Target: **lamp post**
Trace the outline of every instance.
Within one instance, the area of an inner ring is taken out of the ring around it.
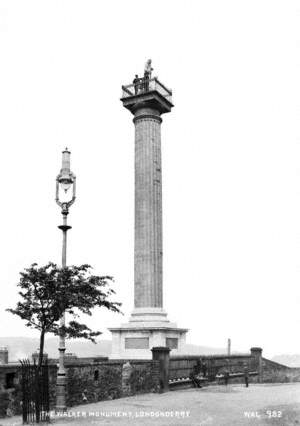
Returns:
[[[63,219],[63,224],[57,227],[63,231],[62,256],[62,268],[66,267],[67,232],[72,227],[67,224],[67,214],[68,216],[70,206],[74,203],[76,191],[76,178],[70,169],[70,151],[66,148],[62,153],[62,167],[59,174],[56,179],[56,202],[61,208]],[[56,411],[66,411],[66,375],[64,363],[65,347],[65,335],[64,331],[65,321],[65,313],[63,313],[60,320],[59,347],[59,367],[57,375],[56,390]],[[65,196],[72,186],[72,195],[69,196],[69,201],[61,200],[61,191]]]

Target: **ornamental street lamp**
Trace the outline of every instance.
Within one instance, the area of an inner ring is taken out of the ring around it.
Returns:
[[[56,202],[61,208],[63,219],[63,225],[57,227],[62,230],[63,234],[62,255],[62,268],[66,267],[67,232],[72,227],[67,225],[67,214],[68,216],[70,206],[74,203],[76,190],[76,178],[70,169],[70,151],[66,148],[62,153],[62,167],[59,174],[56,179]],[[66,374],[64,365],[65,343],[65,335],[64,331],[65,323],[65,313],[63,313],[60,320],[59,347],[59,367],[57,375],[56,390],[56,411],[66,411]],[[72,195],[68,192],[72,186]],[[69,194],[69,201],[67,197]]]

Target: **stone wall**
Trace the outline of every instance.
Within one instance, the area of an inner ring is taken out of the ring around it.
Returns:
[[[85,362],[77,361],[73,363],[67,363],[66,367],[67,381],[67,407],[109,399],[113,399],[136,394],[161,391],[162,362],[152,360],[114,360],[98,362]],[[229,383],[244,383],[244,377],[243,372],[246,365],[249,369],[249,382],[287,382],[300,381],[300,368],[291,368],[266,359],[262,357],[260,348],[252,348],[251,354],[240,355],[194,356],[172,356],[167,364],[171,367],[167,369],[170,381],[182,378],[189,378],[199,358],[206,364],[207,374],[211,383],[224,383],[223,375],[226,370],[230,375]],[[0,417],[21,413],[21,369],[18,363],[12,364],[0,365]],[[49,368],[50,409],[55,408],[57,366],[50,363]]]
[[[109,399],[113,399],[133,395],[140,393],[157,392],[159,388],[159,362],[150,360],[137,361],[119,360],[120,361],[95,362],[83,364],[81,361],[78,363],[70,363],[66,365],[67,384],[67,406],[69,407]],[[17,364],[0,365],[0,418],[8,415],[17,414],[21,414],[21,400],[22,396],[21,383],[21,366]],[[50,404],[51,409],[55,408],[56,396],[56,384],[57,366],[49,364],[49,382]]]
[[[154,361],[127,361],[112,361],[85,365],[79,364],[71,364],[67,366],[67,405],[71,406],[108,399],[114,399],[139,393],[156,392],[159,384],[159,377],[158,364]]]
[[[20,414],[21,412],[21,402],[20,404],[21,392],[17,389],[10,389],[8,390],[0,390],[0,418],[13,415],[16,414]]]
[[[151,392],[155,392],[159,391],[159,383],[160,379],[159,366],[159,361],[134,361],[132,362],[127,362],[123,364],[122,375],[122,388],[123,396],[129,396],[137,394]]]
[[[13,363],[5,365],[0,365],[0,418],[11,415],[16,414],[21,414],[22,412],[21,399],[22,401],[21,376],[21,366],[17,363]],[[51,408],[55,405],[56,385],[56,375],[57,367],[53,365],[49,365],[49,395]]]
[[[275,383],[296,382],[300,382],[300,368],[294,368],[288,367],[270,360],[262,358],[262,382],[267,383]]]
[[[122,393],[121,381],[122,373],[122,364],[116,365],[90,365],[74,364],[67,367],[67,406],[73,406],[83,403],[94,402],[106,399],[113,399],[121,397]]]
[[[11,365],[7,364],[5,365],[0,365],[0,418],[5,416],[15,414],[13,413],[19,414],[21,409],[21,403],[20,405],[21,397],[21,393],[18,369],[18,365]]]

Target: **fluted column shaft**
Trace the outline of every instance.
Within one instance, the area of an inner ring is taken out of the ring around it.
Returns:
[[[160,130],[161,120],[159,111],[152,108],[139,108],[135,113],[134,124],[135,122],[135,221],[134,292],[135,308],[150,307],[163,307],[162,282],[162,192],[161,169],[161,134]]]

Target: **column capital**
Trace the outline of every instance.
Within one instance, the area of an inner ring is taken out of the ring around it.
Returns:
[[[161,114],[159,110],[155,108],[149,107],[149,105],[143,104],[142,104],[135,110],[134,115],[133,122],[135,123],[136,121],[145,119],[148,120],[153,120],[159,123],[163,122],[160,116]]]
[[[136,116],[133,118],[133,122],[135,123],[142,120],[153,120],[159,123],[163,122],[161,117],[154,114],[144,113],[146,114],[143,114]]]

